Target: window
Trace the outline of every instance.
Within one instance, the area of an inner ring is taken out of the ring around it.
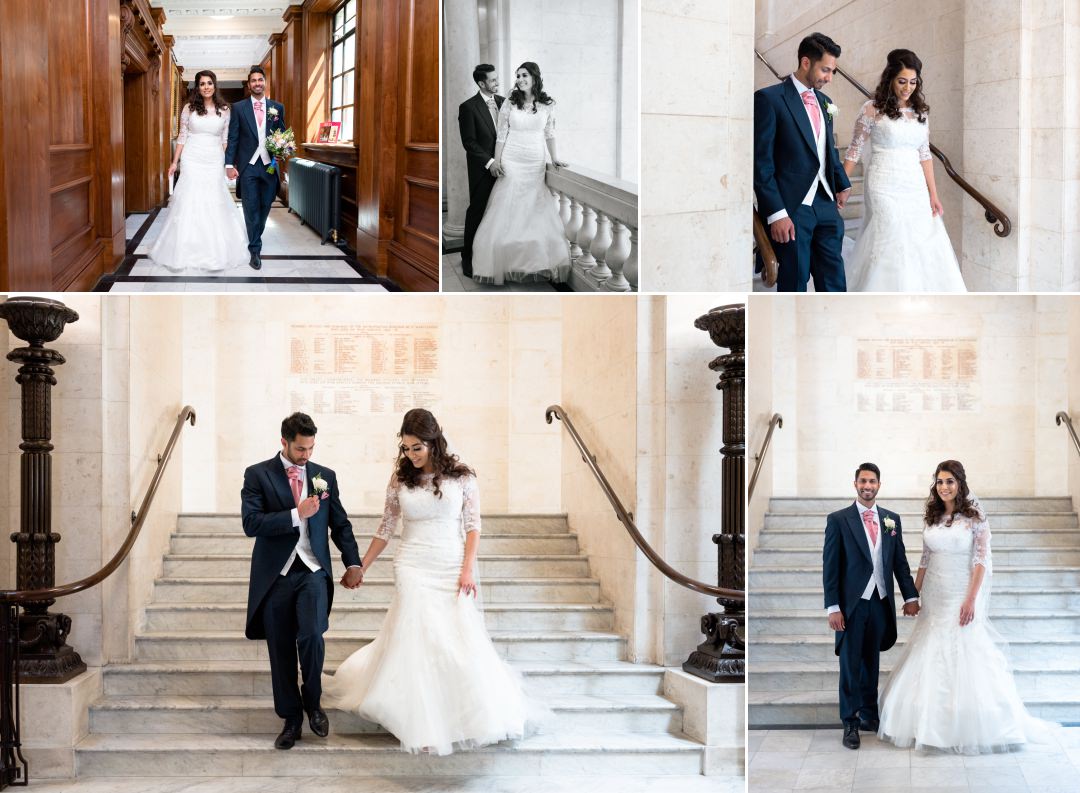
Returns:
[[[333,14],[331,88],[331,120],[341,123],[339,141],[351,141],[353,136],[356,28],[356,12],[357,0],[345,0]]]

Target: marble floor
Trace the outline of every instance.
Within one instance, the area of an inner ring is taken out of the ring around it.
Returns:
[[[277,200],[271,210],[264,233],[263,266],[258,272],[248,267],[219,273],[209,273],[197,270],[174,272],[150,260],[148,255],[168,216],[168,205],[147,213],[133,213],[126,218],[127,255],[115,273],[103,277],[93,291],[120,292],[255,292],[377,292],[398,291],[396,284],[371,274],[345,249],[330,243],[323,244],[316,232],[305,226]],[[237,201],[236,212],[242,211]]]
[[[479,284],[463,274],[460,252],[443,254],[441,269],[441,292],[508,292],[512,293],[527,292],[535,292],[552,293],[562,291],[571,291],[566,285],[556,285],[546,281],[525,283],[510,283],[500,286]]]
[[[1061,728],[1053,744],[1033,745],[1021,752],[973,756],[965,756],[902,750],[863,734],[861,749],[854,751],[841,746],[841,729],[781,730],[751,730],[748,734],[748,793],[796,793],[913,793],[919,791],[990,791],[994,793],[1076,793],[1080,788],[1080,728]]]

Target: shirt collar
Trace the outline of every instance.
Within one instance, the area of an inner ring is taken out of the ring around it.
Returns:
[[[870,511],[874,513],[876,518],[878,513],[876,502],[872,507],[864,507],[860,502],[856,501],[855,504],[859,511],[861,517],[863,513]]]
[[[792,74],[791,79],[798,93],[801,95],[808,90],[812,90],[809,87],[804,85]]]
[[[480,97],[485,103],[489,101],[495,101],[495,94],[487,95],[482,89],[478,91]]]
[[[284,457],[283,453],[279,453],[279,459],[282,463],[286,470],[287,470],[295,465],[295,463],[293,463]],[[302,475],[306,475],[306,465],[302,466],[297,466],[299,469]]]
[[[264,105],[264,106],[268,107],[269,101],[268,97],[264,94],[262,98],[258,101],[261,101]],[[255,96],[253,94],[250,98],[253,105],[256,100],[257,101]]]

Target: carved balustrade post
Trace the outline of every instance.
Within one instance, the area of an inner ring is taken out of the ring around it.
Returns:
[[[718,547],[718,587],[745,590],[745,522],[744,503],[745,481],[745,427],[744,414],[745,390],[745,306],[729,305],[716,308],[695,320],[695,327],[708,332],[713,343],[730,351],[714,359],[708,367],[721,375],[716,389],[722,391],[723,426],[721,531],[712,538]],[[702,616],[701,627],[706,639],[682,666],[685,671],[714,682],[745,682],[745,602],[733,599],[717,598],[724,611]]]
[[[611,274],[603,284],[603,290],[608,291],[629,292],[632,288],[624,275],[625,264],[631,255],[631,238],[629,228],[617,220],[612,220],[612,242],[608,249],[605,259],[605,263],[610,270]]]
[[[12,333],[29,345],[9,351],[7,359],[21,364],[15,381],[22,386],[22,415],[20,529],[10,536],[17,546],[17,587],[20,591],[47,588],[55,585],[55,545],[62,537],[51,530],[51,512],[51,389],[56,383],[53,367],[66,362],[61,353],[43,346],[58,339],[67,324],[77,320],[79,314],[58,301],[33,297],[15,297],[0,304],[0,318],[6,320]],[[77,652],[65,643],[72,623],[69,616],[47,611],[54,601],[26,602],[18,624],[20,678],[22,682],[41,683],[65,682],[87,668]]]
[[[598,231],[597,214],[594,208],[583,204],[583,218],[582,225],[577,235],[576,241],[580,251],[574,262],[580,270],[591,270],[596,263],[590,251],[591,245]]]
[[[564,228],[565,233],[570,245],[570,252],[571,260],[573,261],[580,257],[582,251],[578,244],[578,236],[583,224],[583,207],[580,201],[569,195],[570,203],[570,217],[566,222]]]
[[[607,215],[602,212],[597,212],[597,231],[590,247],[590,252],[595,262],[591,273],[594,278],[601,279],[611,278],[612,273],[607,263],[607,256],[613,242],[611,221]]]

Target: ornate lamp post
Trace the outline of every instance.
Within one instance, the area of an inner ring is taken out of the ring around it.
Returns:
[[[731,352],[714,359],[708,367],[720,375],[717,387],[723,394],[722,500],[721,531],[711,537],[718,547],[718,586],[745,591],[745,518],[744,505],[745,483],[745,351],[745,305],[718,306],[695,321],[695,327],[708,332],[713,343]],[[745,680],[745,600],[717,598],[724,611],[703,616],[700,624],[706,639],[683,664],[684,670],[710,681],[740,683]]]
[[[78,313],[58,301],[33,297],[15,297],[0,304],[0,318],[6,320],[12,334],[29,344],[7,353],[7,359],[21,364],[15,381],[22,386],[21,501],[20,528],[10,536],[17,546],[17,589],[32,590],[52,587],[55,583],[55,545],[61,538],[51,527],[51,389],[56,383],[53,366],[66,362],[61,353],[43,346],[58,339],[67,324],[78,320]],[[47,611],[55,599],[25,603],[24,611],[19,617],[19,676],[22,683],[64,682],[84,671],[87,667],[76,651],[65,643],[72,623],[67,615]]]

